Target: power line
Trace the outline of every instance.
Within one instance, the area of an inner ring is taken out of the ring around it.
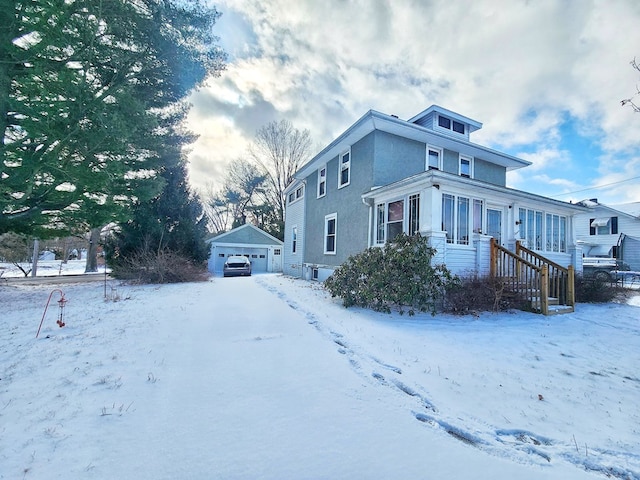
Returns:
[[[603,188],[615,185],[638,179],[640,179],[640,176],[636,176],[631,178],[620,181],[614,182],[607,184],[597,186],[583,189],[571,192],[561,193],[563,194],[551,195],[548,197],[552,198],[562,196],[575,194],[576,193]]]

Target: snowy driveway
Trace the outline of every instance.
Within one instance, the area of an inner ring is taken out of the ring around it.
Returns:
[[[134,287],[113,286],[105,303],[101,286],[68,286],[67,326],[61,330],[48,318],[39,340],[33,339],[49,289],[44,287],[5,287],[0,290],[4,327],[0,334],[0,478],[184,479],[347,479],[498,478],[543,479],[602,478],[606,467],[615,476],[638,473],[636,401],[639,397],[637,371],[615,362],[637,361],[638,328],[625,316],[623,336],[628,343],[596,370],[592,365],[603,360],[582,358],[590,351],[599,356],[597,342],[608,349],[608,339],[590,339],[593,320],[576,316],[556,321],[528,314],[489,315],[479,321],[449,317],[397,317],[343,309],[314,285],[273,274],[244,278],[216,278],[201,284]],[[608,311],[631,316],[638,307],[619,306]],[[579,323],[583,342],[568,337]],[[607,392],[597,393],[597,387],[613,391],[617,404],[612,406]],[[636,425],[621,431],[622,418]],[[568,389],[573,391],[574,401],[563,397]]]

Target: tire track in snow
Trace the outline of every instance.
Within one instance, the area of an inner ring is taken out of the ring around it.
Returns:
[[[336,345],[338,353],[346,356],[350,364],[358,374],[369,381],[374,380],[379,385],[415,399],[420,409],[410,411],[416,420],[465,444],[493,455],[524,463],[531,463],[543,466],[556,461],[564,461],[584,470],[601,474],[609,478],[629,480],[640,480],[640,472],[630,467],[619,467],[614,465],[640,465],[640,455],[630,454],[626,452],[605,451],[592,448],[589,456],[576,450],[576,446],[569,442],[559,442],[526,430],[514,429],[502,429],[476,419],[461,419],[467,428],[459,427],[456,422],[449,422],[422,391],[420,386],[411,387],[398,378],[403,370],[352,346],[342,333],[334,331],[321,322],[317,315],[292,298],[285,292],[264,280],[256,277],[256,283],[276,295],[304,317],[317,331]],[[379,367],[387,371],[386,376],[379,372]],[[471,431],[474,424],[478,424],[475,431]],[[372,374],[366,375],[365,370],[370,370]],[[562,354],[570,358],[572,354]]]

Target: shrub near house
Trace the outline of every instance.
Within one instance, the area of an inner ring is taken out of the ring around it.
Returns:
[[[459,282],[458,277],[454,275],[443,265],[432,266],[431,261],[436,250],[429,246],[426,238],[419,235],[411,236],[401,233],[391,242],[387,242],[383,247],[371,247],[359,254],[349,257],[323,284],[333,297],[341,297],[345,307],[358,306],[372,309],[376,311],[389,312],[395,307],[402,314],[408,307],[408,314],[413,315],[416,310],[423,312],[429,311],[435,315],[437,304],[443,297],[446,290]]]

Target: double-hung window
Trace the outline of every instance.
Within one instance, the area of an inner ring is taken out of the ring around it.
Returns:
[[[385,203],[381,203],[376,206],[376,244],[383,244],[387,241],[393,241],[397,235],[404,232],[409,235],[414,235],[419,232],[420,197],[418,193],[405,198]]]
[[[432,169],[442,170],[442,162],[443,154],[441,148],[431,146],[427,146],[427,170],[434,170]]]
[[[325,196],[326,192],[326,175],[327,171],[326,166],[322,166],[318,171],[317,195],[318,198]]]
[[[324,240],[324,254],[336,254],[336,241],[337,219],[337,215],[338,214],[335,213],[325,216]]]
[[[473,157],[463,155],[459,155],[459,175],[470,179],[473,175]]]
[[[338,183],[338,188],[340,188],[349,185],[350,181],[350,151],[340,154],[339,161],[339,165],[338,176],[339,174]]]
[[[404,212],[404,200],[397,200],[388,204],[387,209],[387,225],[386,238],[391,241],[399,234],[403,232]]]

